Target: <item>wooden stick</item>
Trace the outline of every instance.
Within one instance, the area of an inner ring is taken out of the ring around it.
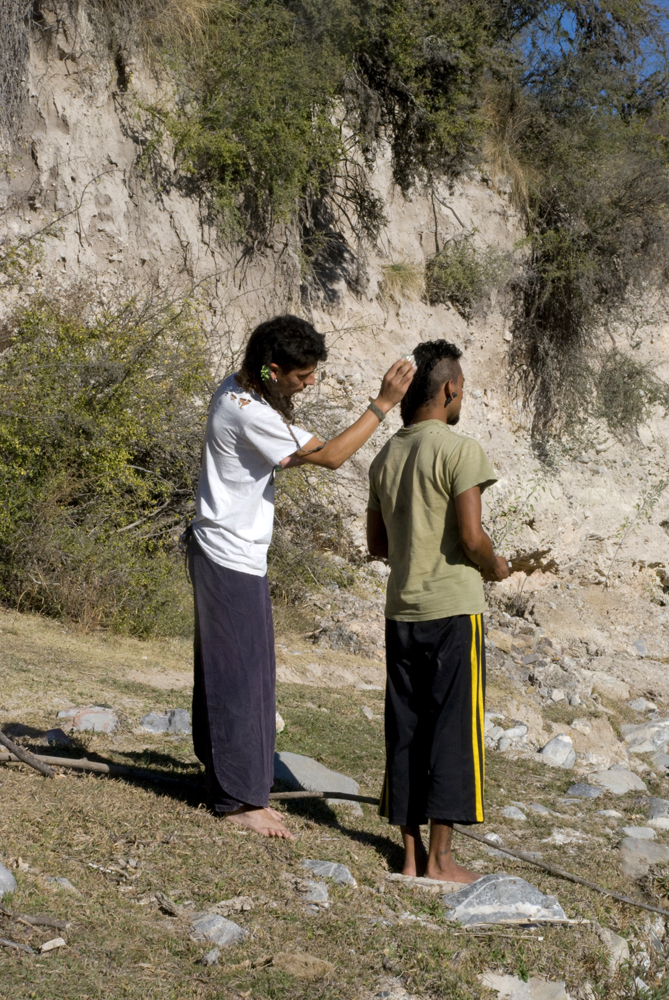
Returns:
[[[39,762],[48,762],[54,766],[87,771],[103,774],[123,776],[155,782],[175,783],[200,788],[199,784],[177,777],[166,775],[143,769],[88,760],[84,758],[76,759],[37,755],[29,755]],[[0,762],[13,763],[20,762],[15,753],[0,753]]]
[[[68,929],[70,923],[51,917],[38,915],[36,916],[13,912],[0,905],[0,915],[4,916],[16,921],[33,926],[47,926],[62,930]]]
[[[274,800],[324,799],[337,799],[369,804],[378,806],[379,800],[372,797],[356,795],[351,793],[325,791],[327,792],[299,790],[299,791],[269,793],[269,799]]]
[[[0,947],[5,947],[20,950],[32,955],[35,954],[33,949],[28,946],[23,944],[17,943],[8,939],[0,938]]]
[[[453,829],[458,833],[475,841],[535,866],[561,878],[589,888],[632,906],[660,914],[665,917],[669,917],[669,911],[637,901],[631,898],[614,892],[566,871],[538,860],[523,852],[513,850],[490,842],[482,835],[474,833],[454,823]]]
[[[15,744],[0,730],[0,743],[5,747],[22,762],[26,764],[48,777],[55,778],[55,772],[39,758]]]

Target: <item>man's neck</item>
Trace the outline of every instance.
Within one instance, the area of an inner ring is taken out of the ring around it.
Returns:
[[[412,425],[430,420],[437,420],[445,424],[448,424],[447,416],[444,408],[440,406],[438,407],[423,407],[417,410],[412,420]]]

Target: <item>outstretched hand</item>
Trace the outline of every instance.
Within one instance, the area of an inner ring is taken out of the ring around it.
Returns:
[[[410,385],[416,371],[416,365],[404,358],[393,364],[383,377],[381,388],[377,402],[391,408],[401,401]]]
[[[506,558],[499,556],[495,556],[494,561],[492,566],[480,567],[480,571],[484,579],[488,582],[500,582],[510,576],[510,569]]]

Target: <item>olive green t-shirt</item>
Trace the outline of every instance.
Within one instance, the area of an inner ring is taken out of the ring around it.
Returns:
[[[400,430],[388,441],[372,462],[369,473],[370,484],[369,509],[381,512],[388,536],[388,557],[391,571],[388,579],[385,614],[387,618],[405,622],[424,621],[464,614],[478,614],[486,610],[482,578],[476,566],[466,557],[460,541],[454,497],[477,485],[484,489],[498,480],[480,444],[474,440],[458,434],[440,420],[427,420]]]

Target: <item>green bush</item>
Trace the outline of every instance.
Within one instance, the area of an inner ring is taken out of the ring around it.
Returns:
[[[635,433],[639,426],[650,418],[655,408],[659,406],[666,412],[669,407],[669,384],[657,376],[652,363],[644,363],[616,349],[601,354],[598,367],[594,372],[593,378],[599,412],[606,420],[612,432],[619,437]]]
[[[149,296],[133,297],[113,307],[97,305],[84,295],[66,304],[40,300],[11,318],[6,330],[7,347],[0,358],[0,589],[4,601],[90,626],[105,626],[139,634],[180,632],[188,627],[187,590],[174,543],[192,509],[209,388],[208,357],[192,303],[178,305]]]
[[[477,247],[469,236],[448,241],[443,248],[429,260],[426,269],[426,290],[430,304],[451,303],[465,319],[469,319],[475,307],[483,301],[493,287],[497,287],[505,282],[509,273],[509,263],[503,254],[493,246]]]

